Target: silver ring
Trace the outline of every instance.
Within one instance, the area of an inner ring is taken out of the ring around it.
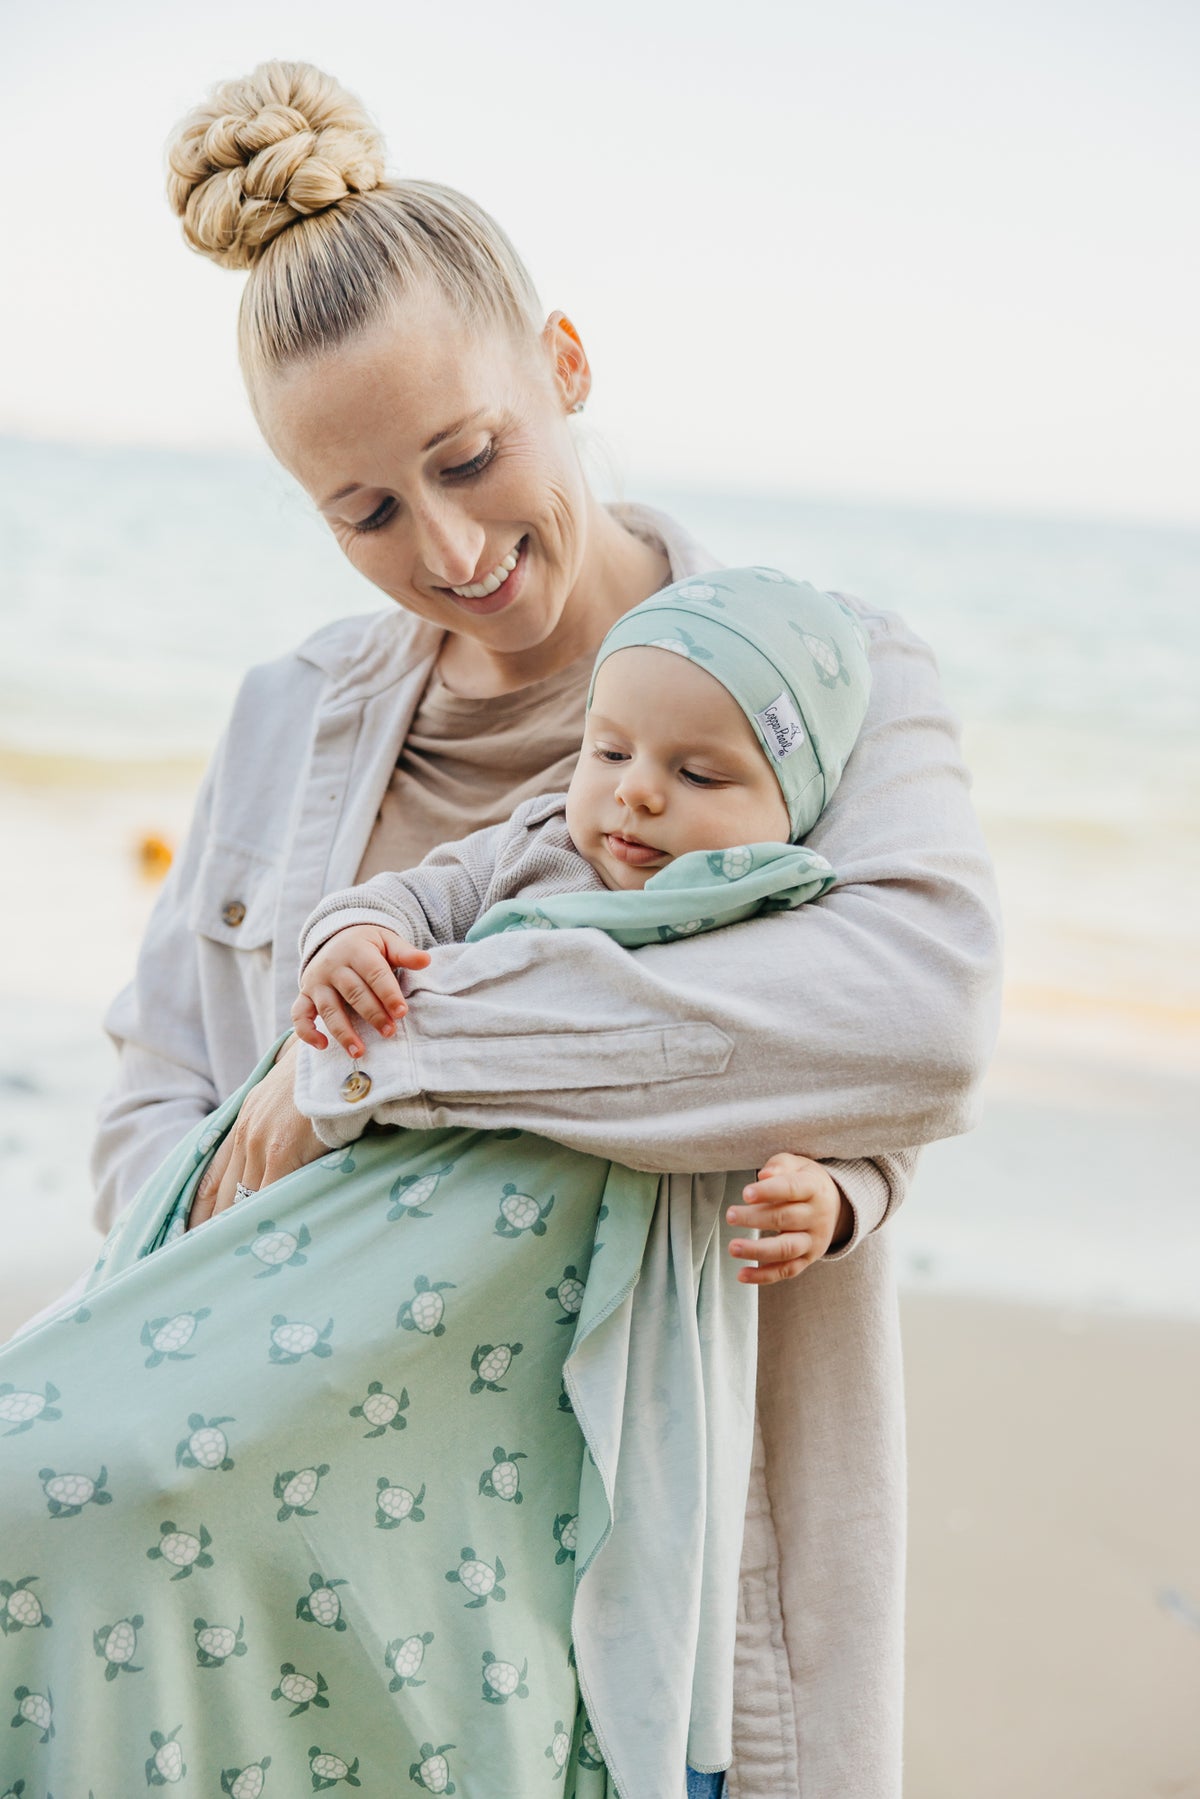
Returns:
[[[248,1187],[242,1183],[237,1182],[235,1192],[235,1204],[255,1196],[257,1190]]]

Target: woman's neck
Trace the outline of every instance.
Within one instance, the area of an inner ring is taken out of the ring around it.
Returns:
[[[451,633],[446,637],[439,659],[439,673],[452,690],[467,697],[484,698],[518,690],[561,671],[580,658],[595,653],[609,628],[619,617],[671,581],[670,565],[664,553],[627,530],[605,507],[593,499],[589,501],[588,546],[584,566],[553,630],[538,644],[512,653],[494,653],[466,635]]]

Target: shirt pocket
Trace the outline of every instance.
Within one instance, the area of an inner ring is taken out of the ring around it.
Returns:
[[[190,900],[188,924],[194,932],[214,942],[243,951],[263,949],[274,942],[281,876],[281,864],[244,846],[213,838],[205,849]]]

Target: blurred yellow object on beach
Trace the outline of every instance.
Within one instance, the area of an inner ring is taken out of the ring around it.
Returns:
[[[172,863],[174,851],[170,842],[158,834],[150,833],[139,838],[136,853],[141,874],[146,880],[159,881],[165,877]]]

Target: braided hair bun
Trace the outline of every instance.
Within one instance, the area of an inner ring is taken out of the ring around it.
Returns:
[[[249,269],[273,241],[297,222],[334,207],[348,195],[368,193],[384,180],[384,142],[360,103],[329,76],[307,63],[273,61],[262,64],[247,77],[222,83],[179,124],[168,145],[168,195],[190,245],[226,268]]]

